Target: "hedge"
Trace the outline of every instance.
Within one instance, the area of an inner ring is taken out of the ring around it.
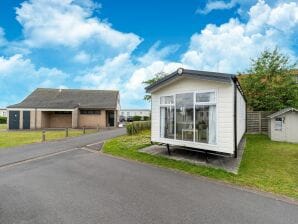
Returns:
[[[126,126],[127,134],[129,135],[133,135],[138,133],[143,130],[147,130],[151,128],[151,121],[133,121],[135,122],[128,123]]]
[[[0,124],[6,124],[7,122],[7,117],[0,117]]]

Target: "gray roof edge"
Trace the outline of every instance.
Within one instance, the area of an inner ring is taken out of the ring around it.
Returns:
[[[288,112],[298,112],[298,109],[297,109],[293,107],[290,107],[283,109],[272,114],[266,117],[271,118],[273,118],[281,115]]]
[[[152,91],[154,89],[163,85],[166,81],[175,79],[175,78],[180,76],[189,77],[193,77],[200,78],[206,80],[212,80],[216,81],[229,82],[234,78],[237,76],[233,74],[223,73],[214,72],[204,71],[195,70],[183,69],[182,72],[182,74],[178,74],[178,70],[177,70],[161,79],[154,83],[150,85],[145,88],[147,93]]]

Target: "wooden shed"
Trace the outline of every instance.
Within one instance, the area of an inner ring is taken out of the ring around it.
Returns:
[[[268,116],[270,120],[268,130],[269,128],[269,137],[274,141],[282,141],[287,142],[298,143],[298,109],[294,108],[286,108],[284,109],[279,111]]]

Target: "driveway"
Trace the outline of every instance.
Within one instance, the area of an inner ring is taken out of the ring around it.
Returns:
[[[78,143],[72,148],[70,142],[68,147],[55,153],[0,168],[0,224],[6,224],[10,223],[21,224],[67,223],[76,224],[111,223],[116,224],[153,223],[160,224],[167,223],[171,224],[180,223],[228,223],[297,223],[298,217],[298,206],[293,203],[289,203],[235,188],[223,184],[165,169],[115,158],[102,154],[78,148]],[[25,151],[12,150],[11,153],[24,153]]]

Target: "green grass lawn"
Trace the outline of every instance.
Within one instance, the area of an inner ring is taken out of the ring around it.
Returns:
[[[5,130],[7,128],[7,124],[0,124],[0,131],[3,130]]]
[[[247,143],[242,162],[240,166],[238,175],[232,174],[222,170],[195,165],[185,162],[172,160],[164,157],[138,152],[138,149],[150,145],[150,131],[146,131],[140,134],[132,136],[123,136],[110,140],[105,143],[103,151],[106,153],[126,158],[140,161],[164,167],[180,170],[191,174],[200,175],[208,177],[243,186],[247,186],[253,188],[286,196],[298,199],[298,144],[282,143],[270,141],[266,135],[247,135]]]
[[[18,146],[32,143],[41,142],[42,136],[42,131],[40,130],[38,131],[0,131],[0,148],[4,148],[9,147]],[[50,131],[46,131],[46,141],[60,139],[65,138],[65,131],[63,130],[52,130]],[[83,130],[69,129],[69,137],[73,137],[78,136],[83,134]],[[97,130],[92,130],[86,129],[86,134],[95,132]]]

